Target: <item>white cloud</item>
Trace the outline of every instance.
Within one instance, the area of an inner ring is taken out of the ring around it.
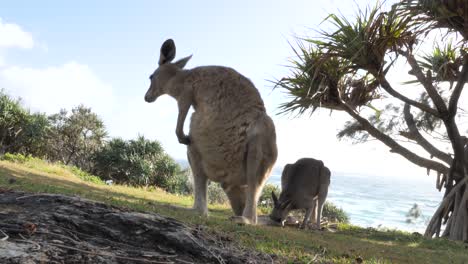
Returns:
[[[4,23],[0,17],[0,48],[17,48],[30,49],[34,46],[34,42],[31,33],[24,31],[19,25],[11,23]]]
[[[13,48],[32,49],[34,46],[47,53],[47,45],[43,42],[35,43],[31,33],[25,31],[17,24],[4,22],[0,17],[0,88],[6,89],[8,93],[13,96],[23,98],[25,105],[36,111],[51,113],[57,112],[62,108],[68,109],[79,104],[83,104],[91,108],[96,112],[102,115],[106,115],[112,111],[113,104],[114,100],[111,86],[100,79],[87,65],[72,61],[61,65],[50,67],[21,67],[12,65],[5,60],[3,55],[6,55],[9,49]]]
[[[112,87],[103,81],[86,65],[75,62],[70,62],[59,66],[43,68],[35,68],[12,66],[8,66],[0,69],[0,87],[5,88],[11,95],[22,97],[27,105],[33,109],[49,113],[53,113],[58,111],[62,108],[70,109],[73,106],[81,104],[91,107],[100,114],[105,114],[111,112],[113,101]]]

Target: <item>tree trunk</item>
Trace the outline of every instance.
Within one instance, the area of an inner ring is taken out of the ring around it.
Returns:
[[[456,165],[455,159],[449,174],[454,174],[458,167],[462,168],[464,171],[464,176],[459,180],[450,180],[446,185],[446,191],[444,197],[444,199],[433,216],[425,232],[425,236],[430,237],[439,237],[439,231],[444,221],[446,224],[443,236],[453,240],[457,240],[468,241],[468,175],[468,146],[465,138],[464,157],[464,161],[460,167]],[[456,184],[450,184],[454,182]]]

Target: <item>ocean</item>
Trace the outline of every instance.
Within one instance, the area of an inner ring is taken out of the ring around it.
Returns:
[[[423,233],[432,215],[440,204],[443,194],[435,189],[435,182],[434,175],[428,176],[417,175],[410,177],[378,177],[378,176],[337,173],[332,172],[331,181],[327,200],[344,210],[350,217],[351,224],[363,227],[370,227],[395,229],[412,232],[418,232]],[[416,203],[419,208],[422,215],[410,222],[407,222],[407,214]],[[280,174],[273,174],[268,181],[270,183],[280,185]]]

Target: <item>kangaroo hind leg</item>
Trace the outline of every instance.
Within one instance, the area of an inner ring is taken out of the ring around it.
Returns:
[[[189,145],[187,152],[188,158],[193,175],[194,185],[194,202],[193,209],[199,213],[204,216],[208,216],[207,197],[207,191],[208,179],[204,170],[202,166],[202,161],[201,156],[197,150],[194,145]]]
[[[228,197],[233,211],[235,216],[242,216],[243,211],[245,206],[246,192],[246,187],[242,186],[227,186],[226,184],[222,184],[222,187]]]
[[[329,183],[325,184],[321,184],[320,187],[317,201],[317,205],[316,223],[318,228],[320,229],[321,227],[321,219],[323,208],[328,192]]]
[[[245,161],[245,171],[247,182],[247,188],[245,196],[246,197],[245,206],[242,217],[239,221],[248,224],[257,224],[257,203],[264,184],[267,179],[276,160],[277,154],[276,145],[273,141],[273,145],[269,144],[267,136],[255,134],[249,138],[247,146]]]

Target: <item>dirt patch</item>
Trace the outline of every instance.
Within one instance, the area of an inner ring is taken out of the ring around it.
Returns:
[[[47,194],[35,194],[13,191],[0,190],[0,263],[163,263],[270,263],[279,261],[266,254],[242,249],[227,237],[206,232],[202,227],[190,227],[176,220],[153,213],[144,213],[131,211],[76,197]]]

